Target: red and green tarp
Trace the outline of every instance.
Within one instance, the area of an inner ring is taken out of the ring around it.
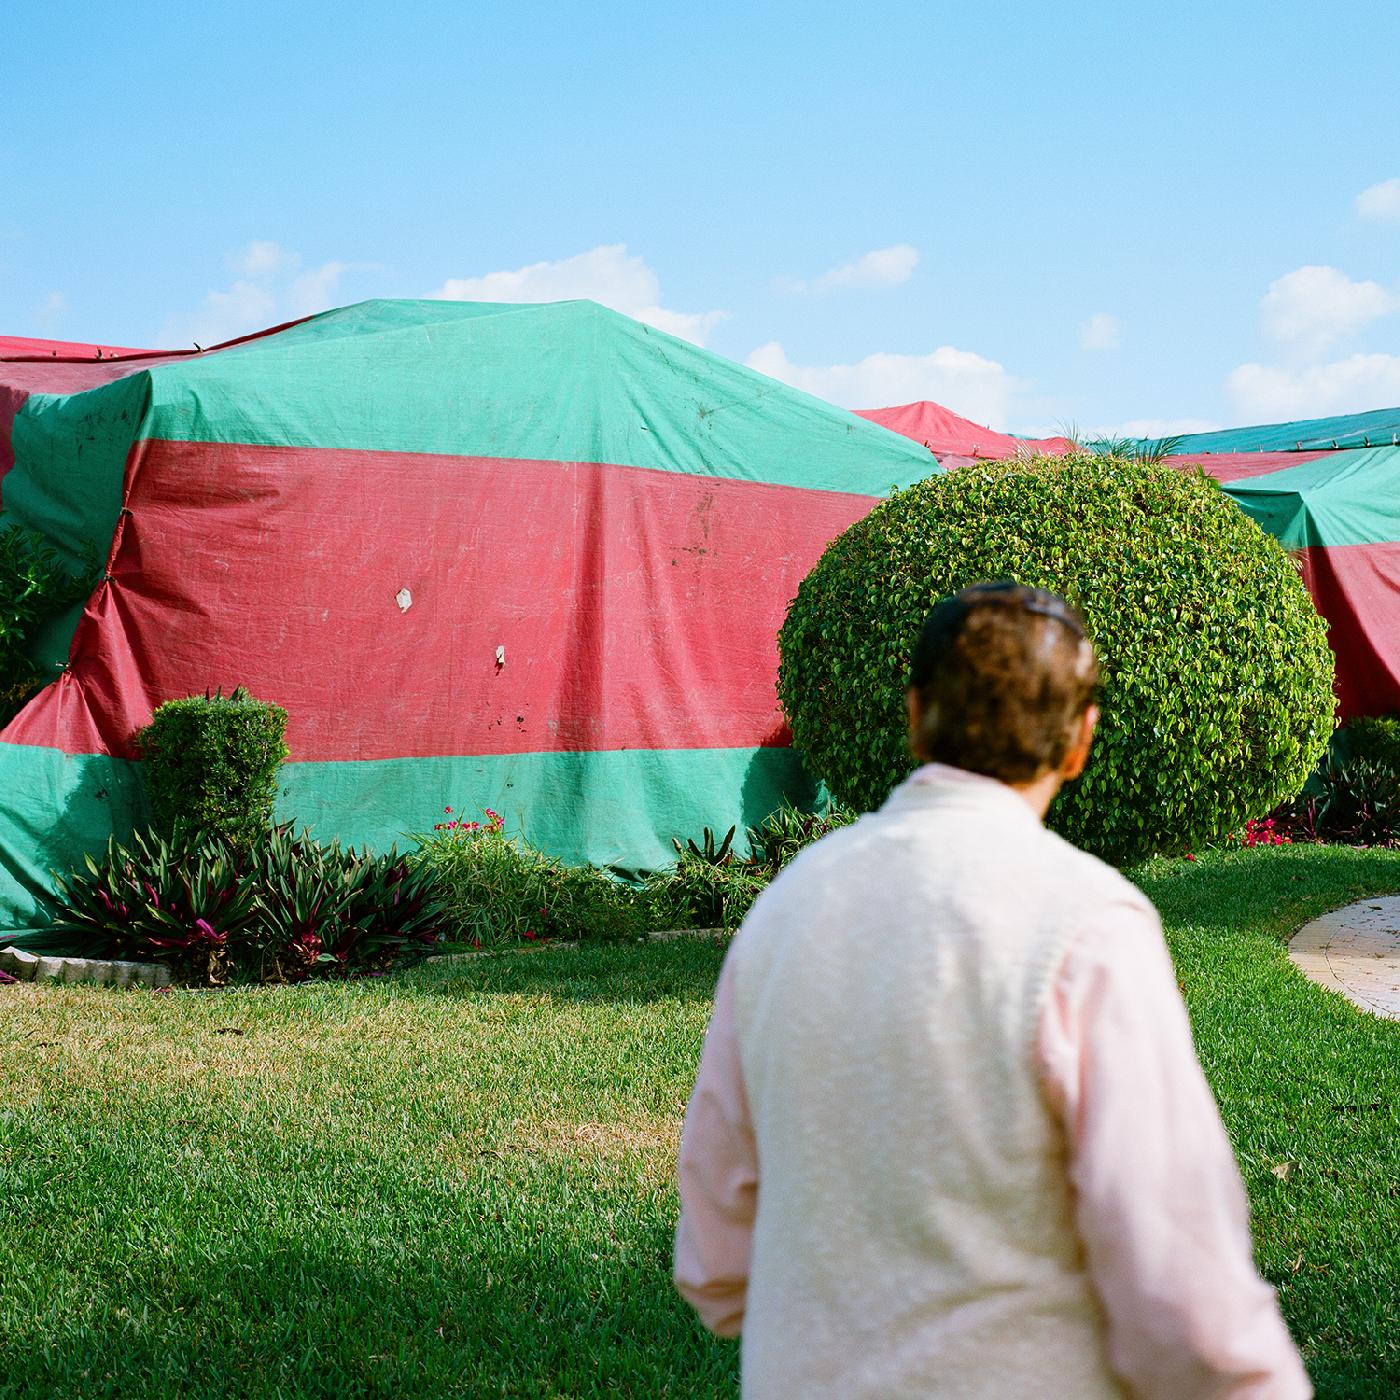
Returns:
[[[290,712],[282,816],[326,836],[383,847],[429,829],[447,804],[468,812],[490,805],[535,843],[566,858],[629,871],[655,868],[672,855],[671,836],[756,823],[785,797],[809,798],[813,786],[791,749],[775,696],[776,634],[791,596],[828,541],[890,491],[929,474],[922,446],[590,302],[524,306],[426,302],[365,302],[200,354],[141,354],[101,347],[0,341],[0,522],[39,530],[73,566],[105,561],[106,577],[90,598],[38,638],[35,657],[55,677],[0,734],[0,931],[34,928],[51,878],[142,816],[133,736],[164,699],[241,685]]]
[[[105,567],[95,592],[35,639],[34,658],[53,679],[0,734],[0,934],[38,927],[51,877],[143,818],[134,735],[163,699],[242,685],[290,711],[282,816],[317,833],[382,848],[430,828],[448,804],[467,813],[490,805],[539,846],[570,860],[635,872],[667,862],[673,836],[757,823],[781,801],[814,795],[775,702],[776,635],[795,588],[830,540],[886,493],[946,466],[1070,444],[1000,435],[929,403],[852,415],[589,302],[521,306],[435,302],[365,302],[196,354],[0,339],[0,522],[38,530],[73,568]],[[1260,524],[1293,550],[1331,631],[1343,715],[1400,710],[1400,409],[1184,438],[1175,449],[1181,466],[1201,465]]]
[[[1227,430],[1178,438],[1171,443],[1169,460],[1185,469],[1201,468],[1215,478],[1242,509],[1298,557],[1305,581],[1328,626],[1335,659],[1340,717],[1400,712],[1400,409],[1386,409],[1353,415]],[[1066,439],[1022,440],[981,428],[937,405],[924,403],[865,412],[861,415],[925,444],[948,469],[978,458],[1005,458],[1020,450],[1065,451]]]
[[[1027,439],[996,431],[957,414],[943,406],[927,400],[880,409],[857,410],[857,415],[924,445],[946,469],[981,460],[1001,460],[1023,451],[1057,454],[1069,450],[1072,444],[1066,437]]]

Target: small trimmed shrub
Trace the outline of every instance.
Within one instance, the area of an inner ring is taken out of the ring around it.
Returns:
[[[68,571],[44,538],[37,533],[14,525],[0,528],[0,725],[5,723],[51,678],[41,675],[31,659],[30,647],[40,627],[65,609],[86,598],[95,585],[96,561],[80,575]]]
[[[797,745],[834,795],[860,810],[875,807],[910,769],[904,705],[909,659],[920,625],[933,604],[964,585],[1007,577],[1058,591],[1084,613],[1104,669],[1103,718],[1088,770],[1056,800],[1049,822],[1068,838],[1121,865],[1211,842],[1297,793],[1321,756],[1333,727],[1332,659],[1325,632],[1293,560],[1207,478],[1164,465],[1082,453],[975,465],[931,478],[886,500],[834,541],[801,585],[781,631],[779,693]]]
[[[245,850],[272,829],[279,771],[288,754],[284,739],[288,715],[280,706],[255,699],[241,686],[227,696],[220,693],[169,701],[157,707],[151,723],[137,734],[154,829],[168,838],[183,830],[222,838]]]
[[[617,941],[639,938],[648,928],[645,908],[631,888],[592,867],[571,867],[529,846],[523,839],[505,836],[503,820],[488,808],[485,822],[463,821],[448,808],[444,812],[451,820],[438,824],[413,858],[415,865],[432,870],[442,889],[446,917],[452,938],[476,947],[496,947],[514,943],[556,940]]]
[[[423,952],[442,937],[443,909],[433,871],[415,867],[394,851],[382,856],[317,841],[284,827],[254,835],[246,847],[236,847],[221,837],[182,832],[172,840],[139,831],[127,847],[112,840],[103,859],[86,858],[83,870],[55,879],[59,905],[52,932],[73,936],[85,956],[166,963],[178,979],[192,985],[219,985],[229,982],[294,982],[317,976],[383,971],[410,954]]]

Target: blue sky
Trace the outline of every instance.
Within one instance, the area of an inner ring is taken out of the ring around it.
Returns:
[[[1386,57],[1400,49],[1400,5],[1385,3],[965,4],[394,4],[8,0],[0,17],[6,55],[0,92],[0,332],[141,345],[200,343],[363,297],[447,294],[523,299],[589,294],[851,407],[935,397],[979,420],[1018,430],[1231,424],[1400,404],[1400,91],[1386,76]]]

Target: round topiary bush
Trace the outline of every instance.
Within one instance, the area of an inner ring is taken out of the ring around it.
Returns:
[[[922,620],[936,600],[975,581],[1007,578],[1056,590],[1082,611],[1103,665],[1103,716],[1088,769],[1053,805],[1049,823],[1068,838],[1121,865],[1218,837],[1295,795],[1322,754],[1334,726],[1333,661],[1325,631],[1292,559],[1206,477],[1160,464],[1077,453],[1062,457],[979,464],[931,478],[890,498],[834,541],[801,585],[780,634],[779,694],[797,745],[838,798],[862,809],[872,809],[910,769],[904,704],[909,657]]]

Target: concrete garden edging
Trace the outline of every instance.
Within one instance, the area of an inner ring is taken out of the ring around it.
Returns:
[[[161,964],[38,954],[11,947],[0,948],[0,969],[22,981],[160,988],[172,986],[170,969]],[[718,938],[726,934],[724,929],[661,930],[647,935],[650,941],[666,941],[683,937]],[[493,955],[494,949],[428,956],[424,962],[446,964]],[[575,943],[549,943],[539,947],[580,946]],[[530,948],[510,951],[535,951]]]
[[[1384,896],[1363,900],[1315,919],[1299,930],[1288,943],[1289,958],[1312,981],[1340,993],[1360,1009],[1383,1018],[1400,1020],[1400,896]]]
[[[66,983],[83,983],[124,987],[158,988],[171,985],[171,975],[168,968],[160,964],[39,954],[12,947],[0,948],[0,969],[23,981]]]

